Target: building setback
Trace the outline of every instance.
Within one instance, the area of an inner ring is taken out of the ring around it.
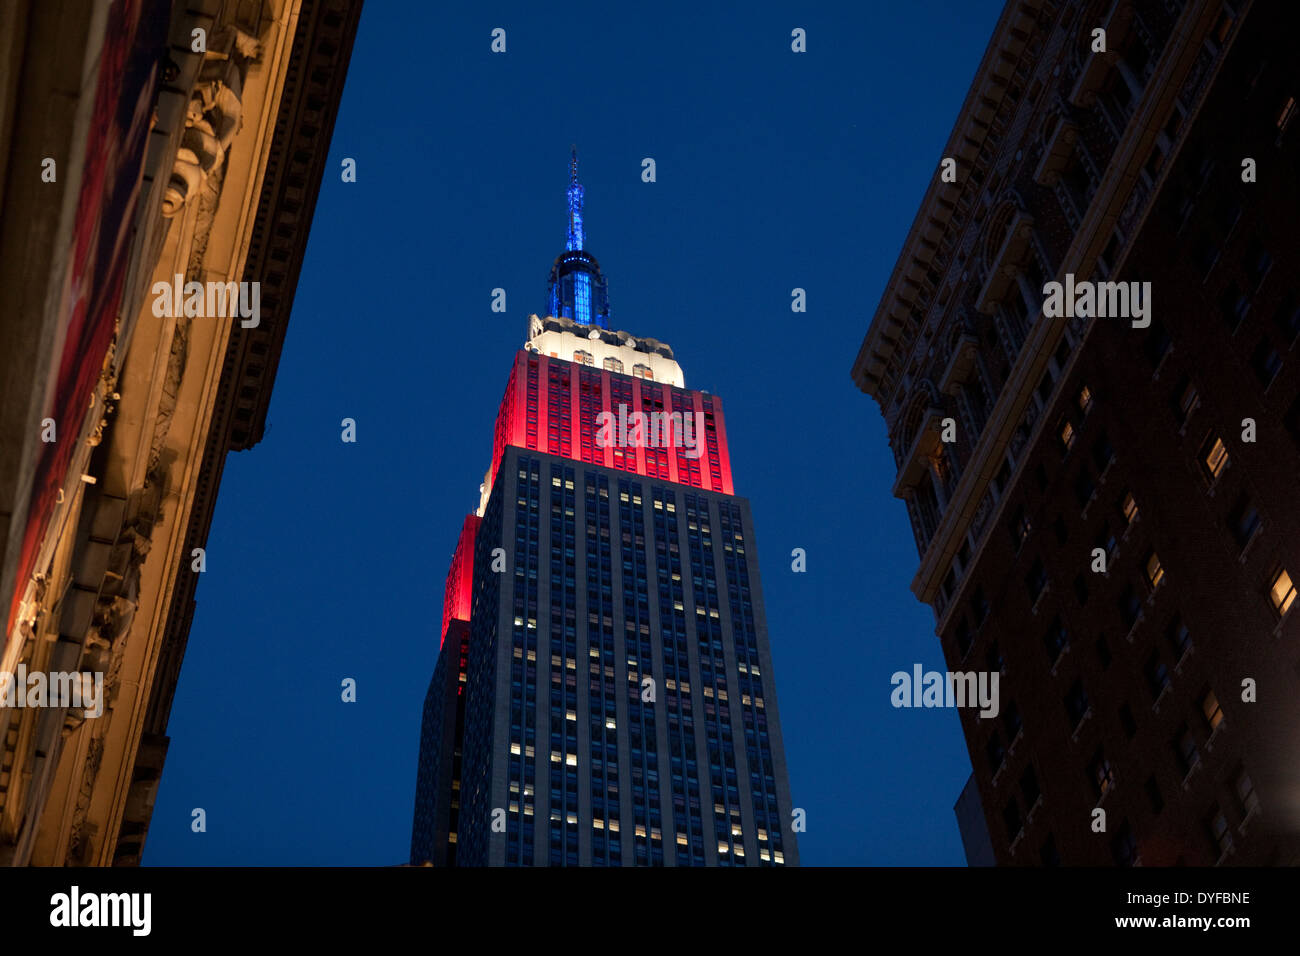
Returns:
[[[1001,712],[992,720],[961,712],[978,794],[998,864],[1158,865],[1293,864],[1299,861],[1300,626],[1293,603],[1300,574],[1300,374],[1295,345],[1300,330],[1296,96],[1291,30],[1281,4],[1231,0],[1058,3],[1010,0],[1000,19],[943,155],[956,159],[956,182],[934,177],[854,364],[853,379],[881,405],[898,471],[895,494],[905,500],[921,560],[912,591],[931,607],[950,670],[1001,670]],[[1146,317],[1044,317],[1045,285],[1073,281],[1151,283]]]
[[[569,239],[551,274],[551,316],[531,317],[528,344],[516,354],[497,419],[492,460],[476,512],[466,519],[447,579],[441,648],[424,709],[411,861],[438,865],[796,865],[798,858],[749,502],[733,494],[721,399],[686,387],[669,346],[610,328],[606,282],[585,245],[575,158],[569,188]],[[619,433],[618,422],[639,413],[660,424],[671,415],[673,442]]]

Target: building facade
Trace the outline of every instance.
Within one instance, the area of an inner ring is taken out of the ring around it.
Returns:
[[[195,605],[195,592],[225,456],[259,442],[360,12],[360,0],[20,0],[0,6],[0,277],[7,308],[0,317],[0,582],[5,622],[0,674],[84,674],[103,681],[97,715],[80,706],[18,706],[0,694],[0,862],[12,865],[125,865],[139,863],[168,746],[167,722]],[[191,287],[258,290],[255,313],[170,308],[159,283],[189,301]]]
[[[1300,628],[1293,602],[1300,573],[1300,389],[1297,220],[1300,147],[1288,5],[1244,0],[1110,0],[1072,3],[1009,0],[944,150],[957,174],[930,185],[854,365],[853,380],[881,406],[898,470],[894,493],[905,501],[920,557],[912,591],[931,607],[950,671],[1000,670],[1001,713],[991,720],[965,710],[960,716],[995,857],[999,864],[1186,865],[1296,863],[1300,818]],[[1098,293],[1062,314],[1054,307],[1052,283]]]
[[[425,705],[411,862],[439,865],[796,865],[798,856],[749,502],[733,493],[722,406],[717,396],[689,389],[668,345],[611,329],[605,279],[585,245],[575,157],[569,190],[569,238],[551,273],[551,316],[531,316],[528,343],[515,356],[496,422],[492,460],[475,514],[466,519],[448,577],[441,649]]]

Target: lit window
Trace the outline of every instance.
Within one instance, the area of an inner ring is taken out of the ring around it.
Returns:
[[[1134,499],[1131,493],[1126,492],[1121,502],[1121,510],[1128,524],[1131,524],[1137,518],[1138,512],[1138,508]]]
[[[593,364],[593,356],[589,353],[583,350],[575,350],[573,357],[573,361],[578,364],[588,365],[589,366]]]
[[[606,370],[618,373],[623,373],[623,363],[617,358],[610,357],[603,360],[603,368]]]
[[[641,364],[634,364],[631,374],[635,377],[650,380],[654,378],[652,370],[648,366]]]
[[[1150,585],[1153,589],[1159,585],[1164,575],[1163,569],[1157,553],[1152,551],[1147,558],[1145,566],[1147,579]]]
[[[1278,613],[1282,615],[1286,614],[1296,597],[1296,590],[1289,574],[1286,570],[1282,568],[1273,579],[1270,593],[1273,604]]]
[[[1064,451],[1068,452],[1073,446],[1076,436],[1075,430],[1071,422],[1067,421],[1062,423],[1059,433],[1059,437]]]
[[[1093,403],[1093,399],[1089,386],[1083,385],[1077,397],[1077,403],[1082,413],[1086,415],[1091,409]]]
[[[1185,423],[1198,402],[1198,390],[1193,382],[1185,376],[1176,392],[1175,403],[1175,415],[1180,425]]]
[[[1105,795],[1114,784],[1114,774],[1109,760],[1099,751],[1094,758],[1090,766],[1090,775],[1094,783],[1095,791],[1098,797]]]
[[[1296,111],[1296,101],[1294,97],[1289,96],[1278,115],[1276,122],[1277,128],[1280,134],[1285,131]]]
[[[1207,688],[1200,700],[1200,706],[1211,731],[1217,729],[1224,719],[1222,711],[1216,696],[1212,689]]]
[[[1216,436],[1211,435],[1203,446],[1201,456],[1203,466],[1211,479],[1217,479],[1227,465],[1229,458],[1227,450],[1222,441]]]

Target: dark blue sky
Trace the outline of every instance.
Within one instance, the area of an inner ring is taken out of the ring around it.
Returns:
[[[395,864],[408,857],[421,706],[437,653],[444,576],[463,515],[473,508],[490,455],[494,416],[530,312],[545,312],[547,269],[564,244],[568,146],[578,143],[590,248],[608,276],[616,327],[671,343],[690,386],[723,396],[736,490],[752,502],[792,793],[809,824],[798,843],[804,864],[963,865],[952,807],[970,770],[955,711],[891,709],[889,675],[917,663],[944,669],[931,614],[908,590],[918,561],[903,504],[889,494],[895,472],[878,406],[854,387],[848,372],[1002,6],[1001,0],[919,0],[835,5],[757,3],[722,12],[703,4],[523,3],[464,5],[367,0],[262,443],[228,458],[169,732],[172,741],[144,855],[146,864]],[[792,548],[807,549],[808,573],[790,572]],[[489,52],[492,28],[507,30],[507,53]],[[342,418],[357,420],[358,443],[340,442]],[[342,158],[357,159],[358,182],[340,182]],[[807,289],[807,313],[790,312],[792,288]],[[792,28],[807,30],[807,53],[790,52]],[[358,702],[341,702],[340,681],[357,679]],[[207,833],[190,831],[192,808],[207,810]],[[656,159],[658,182],[641,182],[642,158]],[[490,311],[493,288],[507,290],[507,313]]]

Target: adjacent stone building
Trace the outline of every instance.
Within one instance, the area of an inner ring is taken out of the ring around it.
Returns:
[[[0,6],[0,320],[0,579],[5,627],[0,670],[102,674],[106,701],[98,718],[69,707],[0,708],[0,861],[15,865],[106,865],[139,863],[167,747],[166,726],[194,607],[194,591],[226,453],[259,442],[360,12],[360,0],[20,0]],[[255,313],[175,314],[154,288],[177,280],[213,288],[259,290]]]
[[[894,493],[905,501],[921,560],[912,591],[932,608],[949,669],[1001,671],[1001,712],[993,720],[960,714],[995,857],[1000,864],[1295,864],[1299,831],[1300,627],[1294,605],[1300,570],[1300,364],[1295,346],[1300,327],[1297,83],[1290,5],[1246,0],[1009,0],[943,152],[955,161],[955,182],[935,173],[852,369],[854,381],[881,406],[898,470]],[[1052,281],[1150,283],[1145,317],[1044,316],[1045,289]]]

